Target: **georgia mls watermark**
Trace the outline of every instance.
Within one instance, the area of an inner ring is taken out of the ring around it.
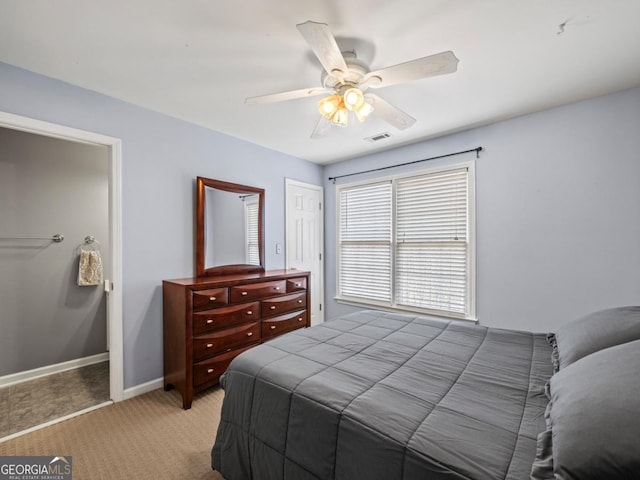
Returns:
[[[0,480],[72,480],[72,456],[0,456]]]

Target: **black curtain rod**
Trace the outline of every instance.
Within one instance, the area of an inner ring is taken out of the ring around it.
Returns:
[[[374,169],[358,172],[351,173],[327,178],[335,183],[335,180],[340,178],[367,173],[379,171],[418,163],[426,161],[444,158],[472,152],[476,152],[476,158],[479,158],[479,153],[483,151],[483,147],[476,147],[476,148],[432,157],[390,166],[382,167]]]

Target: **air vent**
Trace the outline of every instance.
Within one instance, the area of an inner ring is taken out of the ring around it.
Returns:
[[[365,138],[364,140],[370,142],[374,142],[383,140],[388,138],[391,137],[391,133],[385,132],[383,133],[377,134],[373,136]]]

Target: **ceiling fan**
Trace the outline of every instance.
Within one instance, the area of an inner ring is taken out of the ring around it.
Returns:
[[[324,68],[321,78],[322,86],[245,98],[245,104],[265,104],[325,94],[329,95],[318,102],[320,118],[310,137],[317,138],[324,136],[332,125],[347,126],[350,112],[354,112],[359,121],[364,121],[372,112],[401,131],[416,123],[414,118],[370,91],[376,89],[424,78],[451,73],[457,70],[458,60],[451,50],[384,68],[372,72],[365,63],[357,58],[354,52],[342,52],[326,24],[311,21],[307,21],[296,26]]]

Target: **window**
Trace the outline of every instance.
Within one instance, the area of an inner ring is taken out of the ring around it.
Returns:
[[[245,200],[246,238],[246,264],[257,265],[260,265],[258,232],[259,212],[259,205],[257,197],[249,200]]]
[[[342,300],[462,318],[475,317],[473,283],[474,249],[473,238],[473,163],[453,168],[371,182],[345,185],[338,188],[338,286],[337,299]]]
[[[339,260],[340,296],[387,302],[391,302],[391,242],[392,236],[391,217],[391,182],[368,185],[340,189],[339,233],[340,237]]]

